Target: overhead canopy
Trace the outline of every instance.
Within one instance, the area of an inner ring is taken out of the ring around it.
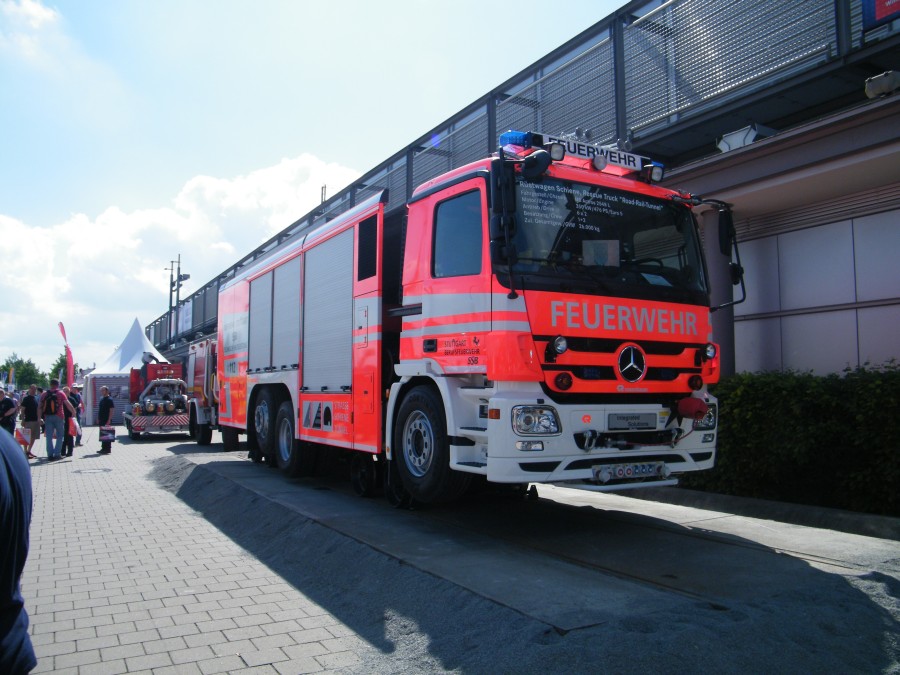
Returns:
[[[145,352],[148,352],[160,362],[164,363],[168,362],[146,337],[137,318],[136,318],[131,328],[121,343],[111,355],[91,373],[96,375],[107,374],[129,374],[132,368],[140,368],[143,364],[142,358]]]

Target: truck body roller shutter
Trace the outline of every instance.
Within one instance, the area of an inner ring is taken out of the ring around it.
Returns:
[[[347,230],[310,249],[306,255],[304,282],[303,345],[303,386],[310,392],[340,392],[352,385],[353,288],[353,230]]]

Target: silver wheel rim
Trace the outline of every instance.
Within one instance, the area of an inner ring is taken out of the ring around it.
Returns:
[[[269,411],[267,401],[264,400],[255,407],[254,422],[257,435],[263,439],[268,438],[269,430]]]
[[[278,434],[278,452],[283,463],[287,464],[290,460],[292,449],[293,439],[293,435],[289,419],[283,419],[279,427]]]
[[[404,426],[403,441],[403,453],[406,465],[413,476],[420,478],[426,475],[434,458],[434,433],[429,418],[420,411],[415,411],[408,417]]]

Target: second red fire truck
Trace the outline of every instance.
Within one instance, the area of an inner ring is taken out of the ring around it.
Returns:
[[[663,167],[637,155],[576,140],[535,133],[507,132],[497,154],[439,176],[416,189],[403,212],[385,213],[386,193],[378,194],[328,223],[305,231],[242,269],[219,289],[217,337],[192,345],[187,377],[194,393],[190,420],[199,443],[209,443],[212,428],[220,428],[226,449],[236,449],[241,434],[246,434],[251,457],[299,475],[313,470],[317,454],[330,448],[351,451],[352,483],[359,494],[371,494],[381,481],[392,503],[448,501],[462,494],[473,479],[510,484],[555,483],[597,491],[676,484],[678,474],[713,467],[719,409],[706,387],[719,377],[719,356],[710,325],[710,287],[692,207],[698,198],[656,186]],[[729,211],[721,204],[722,252],[728,255],[734,238]]]

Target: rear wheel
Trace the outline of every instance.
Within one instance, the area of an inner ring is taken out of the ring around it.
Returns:
[[[403,484],[396,467],[397,461],[389,461],[383,471],[383,487],[385,497],[389,503],[396,508],[407,508],[411,507],[413,502],[412,497],[406,489]]]
[[[305,476],[310,475],[314,472],[317,458],[317,454],[312,446],[295,438],[295,419],[292,405],[290,401],[285,401],[279,406],[275,424],[277,437],[276,446],[276,460],[279,468],[292,476]]]
[[[190,410],[189,425],[189,434],[199,446],[206,446],[211,443],[212,433],[212,428],[209,424],[203,423],[198,423],[197,416],[197,410],[195,406],[191,406]]]
[[[212,438],[212,432],[213,430],[210,424],[206,423],[197,425],[197,432],[196,441],[199,446],[204,446],[210,445]]]
[[[223,450],[226,452],[231,452],[239,450],[239,434],[237,429],[232,427],[223,426],[221,430],[223,441]]]
[[[263,389],[256,400],[253,416],[253,423],[258,454],[271,465],[275,466],[276,444],[276,423],[275,419],[277,412],[273,395],[268,389]]]
[[[128,433],[131,440],[138,440],[140,437],[140,433],[133,430],[131,422],[126,418],[125,423],[126,429]]]
[[[372,497],[376,494],[378,486],[378,466],[375,462],[372,454],[360,452],[352,454],[350,468],[352,486],[357,495],[364,497]]]
[[[406,489],[414,499],[426,503],[450,501],[460,496],[468,486],[469,475],[451,470],[449,463],[449,442],[441,397],[431,387],[419,386],[410,391],[404,399],[399,411],[394,441],[395,460],[400,477]]]

